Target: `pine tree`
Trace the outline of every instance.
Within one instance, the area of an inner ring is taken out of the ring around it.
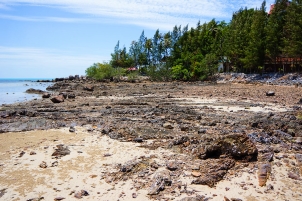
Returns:
[[[284,43],[283,38],[285,37],[284,33],[284,29],[286,17],[286,10],[288,5],[288,1],[286,0],[276,0],[275,5],[271,13],[268,18],[268,22],[266,28],[266,53],[269,58],[275,65],[274,71],[277,71],[277,57],[283,56],[282,55],[282,50],[284,47]]]
[[[294,67],[296,67],[298,63],[302,64],[301,60],[302,56],[302,5],[302,1],[297,0],[293,0],[289,5],[287,9],[287,14],[285,19],[285,23],[284,30],[285,36],[283,40],[284,46],[283,50],[283,54],[287,57],[294,58],[292,61],[292,70],[297,70],[299,71],[301,69],[294,69]]]

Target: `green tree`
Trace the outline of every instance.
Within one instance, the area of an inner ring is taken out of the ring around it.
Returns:
[[[299,64],[301,65],[302,63],[300,59],[298,61],[298,58],[302,58],[302,5],[302,1],[300,0],[294,0],[288,5],[287,12],[285,19],[284,32],[285,36],[283,40],[284,45],[283,49],[283,53],[286,57],[290,57],[293,58],[292,63],[293,70],[300,71],[300,69],[294,69]]]
[[[91,66],[92,67],[87,68],[85,72],[86,72],[86,76],[98,80],[110,79],[111,78],[114,76],[114,70],[112,66],[108,63],[104,62],[105,63],[96,63]]]
[[[286,0],[275,0],[275,5],[273,9],[271,14],[269,15],[267,24],[266,29],[266,54],[268,57],[275,65],[274,71],[277,71],[277,57],[282,55],[282,49],[284,49],[284,42],[283,38],[285,37],[284,33],[284,29],[286,17],[286,10],[288,5],[288,1]]]
[[[94,64],[85,70],[86,76],[90,78],[95,78],[93,77],[97,74],[98,68],[98,63],[94,63]]]
[[[242,60],[246,67],[249,71],[250,73],[255,72],[260,72],[258,71],[262,69],[257,68],[264,65],[265,55],[265,28],[267,20],[267,15],[265,9],[266,2],[264,1],[260,9],[256,9],[253,15],[250,32],[249,35],[249,40],[248,44],[246,48],[245,58]]]

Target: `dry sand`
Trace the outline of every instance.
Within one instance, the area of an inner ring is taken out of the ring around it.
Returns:
[[[83,197],[83,200],[152,200],[147,196],[148,188],[144,188],[137,191],[134,187],[134,181],[130,180],[117,182],[113,184],[106,182],[105,172],[115,172],[120,171],[115,168],[118,163],[122,164],[130,160],[144,156],[157,155],[157,164],[162,165],[161,170],[166,166],[164,156],[175,154],[167,150],[160,148],[153,150],[149,150],[138,146],[142,144],[127,142],[120,142],[98,133],[88,133],[84,127],[76,127],[76,133],[70,133],[67,128],[58,130],[38,131],[0,134],[0,196],[3,189],[4,194],[0,199],[2,201],[25,200],[42,197],[47,201],[57,198],[65,198],[65,200],[77,200],[72,192],[77,192],[81,190],[86,190],[90,195]],[[225,180],[220,182],[213,188],[206,186],[190,184],[193,179],[190,171],[184,171],[180,179],[183,184],[187,183],[187,191],[195,190],[195,194],[204,195],[218,201],[224,200],[224,195],[228,198],[238,198],[249,201],[256,200],[262,201],[263,200],[293,200],[297,201],[302,200],[302,188],[301,181],[296,181],[288,178],[287,173],[293,167],[294,159],[293,155],[288,154],[288,157],[280,160],[274,159],[273,163],[278,163],[278,165],[273,165],[272,173],[267,183],[267,186],[273,185],[273,190],[267,190],[267,187],[260,187],[258,184],[257,173],[257,168],[252,164],[244,168],[242,172],[230,171],[225,178]],[[51,156],[57,144],[63,144],[69,147],[71,154],[63,157],[60,159],[56,159]],[[180,200],[189,195],[182,193],[177,189],[175,193],[177,195],[166,200]],[[49,166],[46,168],[42,168],[38,166],[44,161]],[[20,155],[22,151],[26,152],[21,158]],[[138,197],[132,198],[134,192]],[[35,152],[35,155],[30,155],[30,152]],[[150,175],[150,180],[154,175]],[[53,163],[55,167],[51,167]]]

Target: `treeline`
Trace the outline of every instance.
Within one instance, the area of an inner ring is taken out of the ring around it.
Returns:
[[[214,19],[207,23],[202,24],[198,22],[195,28],[176,26],[170,31],[166,33],[161,33],[158,29],[152,38],[146,38],[143,31],[138,40],[132,42],[127,52],[126,47],[121,48],[118,41],[111,56],[110,66],[116,69],[120,68],[139,67],[140,73],[146,74],[155,80],[169,80],[173,79],[182,80],[203,80],[215,74],[218,70],[218,64],[222,67],[222,71],[232,72],[259,73],[270,70],[275,72],[285,70],[280,67],[280,57],[292,58],[290,67],[292,71],[298,71],[302,63],[302,0],[294,0],[290,2],[286,0],[276,0],[273,8],[270,13],[266,13],[266,2],[264,1],[260,7],[253,9],[243,8],[234,13],[229,24],[223,21],[219,22]],[[265,64],[271,64],[269,69],[264,69]]]

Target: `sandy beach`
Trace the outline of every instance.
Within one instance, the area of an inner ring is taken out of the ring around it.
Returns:
[[[153,200],[147,195],[150,181],[155,173],[149,172],[146,186],[142,188],[136,186],[136,181],[141,179],[137,176],[132,180],[111,182],[106,173],[112,173],[119,172],[118,164],[123,164],[131,160],[144,157],[151,158],[155,155],[154,159],[159,165],[158,171],[165,168],[165,158],[176,154],[164,149],[149,150],[139,147],[143,144],[128,142],[120,142],[96,132],[89,133],[83,127],[76,127],[76,133],[71,133],[66,129],[42,131],[35,131],[0,134],[0,160],[0,180],[1,200],[58,200],[62,199],[69,200],[79,200],[74,195],[84,189],[89,195],[83,196],[83,200]],[[273,161],[278,165],[274,165],[266,186],[262,187],[258,186],[257,165],[253,162],[239,171],[233,170],[226,175],[225,180],[220,182],[213,188],[202,185],[190,185],[193,178],[190,167],[185,167],[180,179],[181,188],[176,188],[173,198],[168,195],[164,200],[180,200],[185,197],[195,197],[200,194],[213,200],[225,200],[233,198],[250,201],[255,200],[302,200],[302,194],[301,181],[293,181],[287,174],[288,170],[295,167],[295,160],[293,154],[281,154],[279,160]],[[70,150],[70,154],[60,158],[52,157],[55,147],[60,144],[65,144]],[[39,167],[44,161],[47,167]],[[184,191],[185,185],[188,192]]]

